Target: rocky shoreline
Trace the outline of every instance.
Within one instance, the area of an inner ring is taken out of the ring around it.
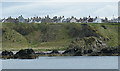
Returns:
[[[40,56],[50,56],[48,57],[55,56],[118,56],[118,53],[104,52],[103,51],[99,52],[93,52],[89,53],[91,52],[87,53],[84,53],[84,54],[78,51],[75,51],[74,50],[76,49],[72,50],[60,51],[55,50],[46,52],[34,52],[34,50],[30,49],[23,49],[25,50],[21,50],[15,53],[15,54],[11,51],[2,51],[1,55],[0,53],[0,58],[5,59],[35,59],[39,57]],[[75,52],[73,54],[73,51]]]

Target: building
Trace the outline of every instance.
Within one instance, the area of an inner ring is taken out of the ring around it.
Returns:
[[[4,23],[15,23],[17,21],[15,19],[10,16],[10,18],[9,16],[6,20],[5,18]],[[2,21],[2,22],[3,22],[3,21]]]
[[[94,23],[103,23],[102,19],[98,17],[96,17],[93,22]]]
[[[41,17],[37,17],[39,16],[35,17],[34,16],[33,21],[35,23],[41,23]]]
[[[90,15],[87,19],[86,17],[86,23],[93,23],[93,18],[91,18]]]
[[[88,18],[87,17],[83,17],[83,19],[81,19],[81,23],[87,23],[88,22]]]
[[[34,20],[34,23],[41,23],[41,20]]]
[[[0,23],[3,23],[5,20],[5,18],[3,19],[0,18]]]
[[[25,23],[25,20],[22,15],[18,17],[19,24],[20,23]]]
[[[27,21],[29,23],[33,23],[33,22],[32,18],[28,18]]]
[[[72,23],[77,23],[77,19],[72,16],[69,22]]]
[[[58,23],[58,20],[61,18],[57,18],[57,16],[55,16],[54,18],[53,16],[52,22],[54,23]]]
[[[71,18],[64,18],[64,15],[62,18],[61,16],[59,17],[56,16],[52,18],[50,18],[48,14],[47,16],[43,18],[36,16],[38,17],[33,17],[25,19],[25,17],[24,19],[22,15],[17,18],[8,17],[7,19],[3,18],[5,19],[0,19],[0,23],[116,23],[120,22],[120,15],[118,18],[114,18],[114,17],[113,15],[113,19],[109,20],[108,19],[106,16],[103,20],[103,18],[95,17],[95,18],[88,16],[90,17],[85,17],[78,19],[77,18],[72,16]]]
[[[87,21],[87,23],[93,23],[94,19],[92,18],[88,18]]]
[[[87,21],[85,22],[90,23],[103,23],[102,19],[98,17],[92,18],[89,16],[87,19],[86,17]]]
[[[58,23],[67,23],[67,21],[64,17],[63,15],[62,17],[58,18]]]

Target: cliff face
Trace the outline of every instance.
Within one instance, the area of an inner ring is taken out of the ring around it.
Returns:
[[[30,47],[36,49],[43,49],[48,50],[56,49],[63,50],[67,48],[68,48],[72,41],[74,42],[74,46],[80,45],[78,46],[81,47],[83,46],[84,48],[85,49],[89,47],[91,49],[95,48],[98,49],[108,46],[114,47],[118,45],[118,25],[102,24],[73,24],[69,23],[63,24],[43,24],[45,23],[37,24],[19,23],[20,24],[7,23],[3,23],[2,31],[3,35],[2,33],[3,38],[2,39],[3,49],[11,49],[9,50],[15,49],[13,50],[21,49],[27,47],[27,48]]]

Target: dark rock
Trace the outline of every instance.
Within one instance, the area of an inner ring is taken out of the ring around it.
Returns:
[[[25,50],[21,50],[17,52],[14,56],[14,58],[25,59],[33,59],[37,57],[35,53],[32,49],[23,49]]]
[[[6,51],[6,50],[2,52],[2,56],[12,56],[13,54],[14,53],[10,51]]]
[[[72,42],[63,54],[71,54],[72,56],[72,54],[76,56],[82,55],[86,54],[84,55],[91,55],[96,56],[100,54],[98,53],[96,53],[100,51],[102,54],[102,52],[105,53],[106,53],[106,51],[109,53],[114,52],[111,50],[103,50],[101,51],[101,49],[109,47],[106,45],[108,44],[106,44],[100,39],[96,37],[92,36],[90,37],[86,37],[78,39],[76,43],[76,38],[74,44]]]
[[[108,48],[103,48],[101,51],[101,53],[113,53],[111,52],[113,51]]]
[[[116,54],[115,53],[117,54],[118,52],[119,54],[118,49],[119,48],[114,48],[112,51],[112,53]]]
[[[87,50],[83,50],[85,51],[82,53],[87,54]]]
[[[100,26],[103,27],[105,29],[107,29],[107,27],[103,25]]]
[[[101,51],[100,51],[102,55],[106,56],[114,54],[118,54],[118,48],[112,47],[109,47],[101,49]]]
[[[82,56],[82,51],[83,50],[79,49],[74,53],[74,56]]]
[[[87,51],[89,52],[87,53],[92,53],[94,51],[91,49]]]
[[[20,50],[20,51],[15,54],[21,56],[27,55],[34,54],[36,53],[31,49],[27,49],[23,50]]]

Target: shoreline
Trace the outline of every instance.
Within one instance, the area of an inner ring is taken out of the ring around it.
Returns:
[[[52,52],[53,51],[35,51],[35,54],[43,53],[48,54]],[[19,51],[10,51],[14,53],[12,54],[15,54]],[[62,51],[57,51],[61,54],[66,50]],[[2,52],[3,51],[0,51],[0,55]]]
[[[59,50],[47,51],[35,51],[32,49],[26,49],[22,50],[22,49],[19,51],[0,51],[0,58],[5,59],[36,59],[40,57],[41,56],[46,56],[50,57],[57,56],[119,56],[117,52],[113,53],[107,52],[101,52],[103,51],[99,52],[92,52],[90,53],[91,52],[84,53],[86,52],[80,52],[82,51],[78,52],[80,50],[76,51],[74,49],[72,50],[58,51]]]

